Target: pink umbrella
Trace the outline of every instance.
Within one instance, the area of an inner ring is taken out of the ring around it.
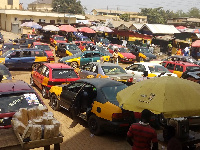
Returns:
[[[34,25],[40,25],[34,22],[26,22],[22,24],[21,23],[21,27],[25,27],[23,26],[28,27],[32,27]]]
[[[177,26],[176,28],[179,30],[183,30],[187,28],[183,26]]]
[[[59,28],[61,31],[72,32],[77,32],[77,29],[70,25],[63,25],[59,26]]]
[[[78,29],[80,32],[91,33],[96,33],[94,30],[88,27],[82,27]]]
[[[113,30],[112,30],[108,27],[104,26],[100,26],[96,28],[96,31],[105,32],[113,32]]]

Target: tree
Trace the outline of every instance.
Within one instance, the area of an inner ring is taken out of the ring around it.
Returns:
[[[200,10],[198,8],[195,7],[191,8],[188,12],[188,16],[194,18],[199,18],[200,16]]]
[[[82,6],[80,1],[78,0],[79,1],[75,0],[53,0],[52,4],[53,10],[51,11],[55,12],[64,13],[79,14],[85,14],[85,10],[85,9],[87,9]]]
[[[130,19],[130,14],[122,14],[121,16],[120,14],[120,19],[124,20],[125,21],[129,21]]]

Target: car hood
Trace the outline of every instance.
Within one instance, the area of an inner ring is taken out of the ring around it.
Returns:
[[[156,56],[150,53],[143,53],[143,54],[151,59],[156,59]]]
[[[109,77],[114,79],[115,80],[125,80],[129,79],[133,77],[133,75],[124,73],[122,74],[108,75]]]
[[[48,57],[49,56],[53,56],[53,55],[52,51],[45,51]]]
[[[135,59],[137,57],[131,53],[121,53],[124,57],[129,58]]]

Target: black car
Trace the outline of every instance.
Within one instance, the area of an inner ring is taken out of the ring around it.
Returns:
[[[92,79],[83,79],[67,84],[52,86],[49,92],[50,96],[50,105],[54,110],[58,110],[62,107],[68,109],[72,117],[77,116],[84,115],[85,120],[87,120],[90,132],[96,135],[100,135],[105,130],[114,132],[118,133],[123,132],[127,132],[130,125],[133,121],[134,116],[133,112],[127,111],[123,109],[119,106],[119,103],[116,98],[118,92],[126,88],[128,86],[123,83],[108,79],[96,78]]]
[[[9,50],[14,49],[20,49],[20,44],[19,43],[11,42],[7,42],[3,44],[2,49],[1,47],[2,54]]]
[[[1,80],[11,79],[12,79],[12,78],[11,74],[9,70],[4,64],[0,64],[0,75],[3,75],[3,79]]]
[[[56,56],[62,57],[71,56],[77,53],[81,52],[81,50],[76,44],[66,43],[59,43],[57,47],[57,51],[56,49],[55,52]]]

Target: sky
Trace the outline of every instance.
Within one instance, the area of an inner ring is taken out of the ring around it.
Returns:
[[[93,9],[104,9],[119,10],[123,11],[140,12],[140,8],[152,8],[163,7],[164,10],[173,10],[175,13],[177,10],[181,10],[185,12],[186,12],[193,7],[198,7],[196,8],[200,9],[199,0],[80,0],[82,5],[87,8],[86,13],[90,13],[92,10]],[[28,4],[37,0],[20,0],[20,3],[23,3],[24,8],[27,8]]]

